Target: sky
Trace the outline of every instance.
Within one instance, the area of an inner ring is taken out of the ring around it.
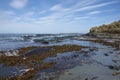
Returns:
[[[120,0],[0,0],[0,33],[87,33],[91,27],[98,26],[104,24],[108,24],[114,21],[120,20]]]

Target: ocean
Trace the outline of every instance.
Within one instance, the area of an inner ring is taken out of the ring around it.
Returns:
[[[22,47],[35,46],[49,45],[56,44],[62,42],[63,42],[68,39],[73,39],[71,38],[75,36],[79,36],[82,34],[78,34],[74,33],[76,34],[0,34],[0,50],[8,50],[22,48]]]

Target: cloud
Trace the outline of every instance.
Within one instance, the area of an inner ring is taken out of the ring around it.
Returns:
[[[101,11],[93,11],[91,12],[87,13],[91,15],[101,13]]]
[[[78,8],[89,5],[93,4],[99,1],[100,0],[91,0],[93,1],[89,0],[82,0],[78,2],[71,8],[73,9]]]
[[[65,22],[67,23],[71,21],[76,20],[74,21],[84,20],[91,17],[90,16],[90,15],[88,16],[87,14],[96,14],[102,12],[100,11],[92,11],[88,13],[85,14],[87,15],[83,15],[77,14],[78,15],[74,14],[79,11],[85,11],[91,9],[97,8],[107,5],[114,3],[115,2],[108,2],[96,5],[95,3],[93,6],[93,3],[89,3],[89,7],[88,5],[88,1],[91,1],[89,0],[85,1],[84,3],[87,5],[83,7],[82,5],[82,7],[77,5],[76,7],[72,6],[73,7],[69,7],[65,8],[61,6],[64,4],[57,4],[51,7],[48,11],[45,10],[37,12],[33,11],[25,12],[27,13],[20,15],[22,16],[18,16],[13,18],[13,23],[14,21],[18,22],[29,23],[40,24],[40,23],[44,24],[48,23],[47,24],[51,23],[50,24],[54,23],[53,24],[56,22],[65,23]],[[52,12],[51,14],[44,15],[46,16],[34,17],[35,16],[40,15],[44,13],[45,14],[47,14],[45,13],[50,11],[52,11]],[[94,4],[96,1],[97,0],[94,0]],[[56,12],[53,11],[58,11]]]
[[[87,16],[83,16],[85,17],[75,17],[74,20],[80,20],[90,18]]]
[[[61,5],[62,4],[57,4],[53,6],[49,9],[53,11],[58,11],[63,9]]]
[[[0,23],[4,24],[5,23],[10,22],[15,15],[16,14],[12,11],[8,11],[0,10],[1,15],[0,16]]]
[[[21,8],[25,7],[28,1],[29,0],[12,0],[12,3],[11,1],[10,6],[17,9],[21,9]]]
[[[66,6],[63,4],[57,4],[51,7],[50,10],[53,11],[60,11],[58,12],[59,16],[63,17],[64,16],[74,14],[75,16],[76,13],[81,11],[82,12],[89,10],[90,10],[103,7],[104,6],[105,6],[118,2],[116,1],[107,2],[96,4],[100,1],[98,0],[93,0],[91,3],[91,0],[86,0],[78,2],[76,4],[74,3],[73,5],[69,7],[65,7]],[[99,11],[94,11],[96,12],[85,13],[88,14],[96,14],[101,12]],[[63,7],[61,6],[65,6]]]
[[[90,5],[93,4],[99,0],[91,0],[93,1],[89,0],[80,0],[82,1],[77,1],[77,2],[71,5],[71,7],[65,7],[66,4],[64,4],[65,2],[60,4],[60,3],[55,5],[50,8],[51,11],[62,11],[66,12],[75,10],[84,6]],[[69,2],[70,1],[66,2],[69,3]],[[76,1],[71,1],[74,2]],[[64,7],[63,8],[63,6],[64,6]]]
[[[26,23],[41,24],[39,23],[47,24],[45,23],[50,24],[48,23],[52,24],[53,22],[53,24],[57,22],[63,23],[67,23],[71,21],[76,20],[74,21],[84,20],[91,17],[90,15],[94,14],[97,14],[101,12],[102,11],[92,11],[83,15],[84,14],[80,15],[82,14],[76,14],[76,12],[83,11],[85,11],[91,9],[102,7],[110,4],[115,3],[115,1],[102,3],[100,4],[95,4],[96,2],[96,0],[92,1],[94,2],[89,2],[92,0],[85,0],[87,1],[82,1],[80,6],[80,2],[78,6],[78,3],[74,4],[76,3],[72,4],[76,6],[71,6],[67,7],[63,4],[59,4],[61,3],[55,5],[50,8],[48,9],[50,10],[43,10],[38,12],[34,11],[25,12],[25,13],[18,16],[11,17],[14,18],[10,21],[15,22],[19,22]],[[28,1],[26,0],[12,0],[15,1]],[[49,11],[51,11],[51,14],[48,14]],[[86,5],[82,5],[83,2]],[[43,14],[45,15],[40,15]],[[88,13],[89,15],[87,15]]]
[[[75,21],[78,20],[78,21],[81,20],[85,19],[90,18],[90,15],[88,16],[87,14],[97,14],[101,12],[102,11],[91,11],[90,13],[86,13],[86,15],[85,14],[81,16],[80,14],[76,14],[76,12],[82,11],[83,12],[84,11],[93,9],[98,8],[109,5],[116,2],[116,1],[102,3],[100,4],[94,4],[99,0],[95,1],[97,0],[94,0],[92,3],[91,0],[87,0],[85,1],[81,1],[81,3],[77,3],[73,5],[75,6],[67,7],[62,7],[63,4],[57,4],[51,7],[50,10],[55,11],[60,11],[55,13],[55,15],[53,11],[53,14],[46,17],[43,17],[44,21],[47,20],[59,21],[57,20],[61,21],[65,22],[63,21],[68,21],[69,23],[69,21],[74,19]],[[84,6],[83,4],[84,2]]]
[[[87,6],[80,8],[78,8],[72,11],[73,12],[83,11],[93,9],[101,7],[112,4],[118,2],[116,1],[111,1],[113,2],[108,2],[99,4]]]
[[[42,14],[46,12],[47,12],[47,10],[43,10],[39,12],[38,13],[38,14]]]

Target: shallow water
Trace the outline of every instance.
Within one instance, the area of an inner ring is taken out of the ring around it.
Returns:
[[[5,66],[2,64],[0,64],[0,77],[6,78],[11,77],[15,77],[17,75],[25,73],[25,71],[26,67],[24,66],[11,66],[7,67],[9,66]]]
[[[119,62],[116,64],[114,61],[113,63],[113,59],[119,54],[116,53],[120,52],[120,51],[115,51],[115,49],[109,46],[102,45],[97,43],[93,43],[88,41],[80,41],[73,40],[69,41],[65,42],[67,43],[63,42],[62,44],[74,44],[86,46],[96,48],[94,51],[89,51],[88,52],[89,48],[87,49],[83,49],[86,51],[91,55],[84,56],[86,55],[81,54],[81,52],[75,52],[61,53],[63,54],[58,53],[56,57],[49,57],[44,60],[46,62],[57,62],[57,63],[52,69],[48,69],[40,71],[35,77],[35,79],[39,79],[42,74],[45,73],[46,75],[44,76],[48,76],[50,72],[55,72],[52,74],[56,75],[54,77],[58,76],[60,77],[54,80],[66,80],[73,79],[78,80],[82,79],[80,80],[85,80],[87,78],[91,80],[95,78],[97,78],[94,80],[120,80],[120,75],[116,76],[111,75],[116,71],[111,69],[107,66],[109,66],[113,65],[111,66],[117,65],[119,66],[120,66],[120,62]],[[61,73],[66,71],[66,70],[70,71],[71,74],[73,74],[73,76],[69,75],[65,75],[63,76],[64,72],[63,74],[58,74],[60,71]],[[71,58],[73,57],[70,57],[74,55],[77,55],[77,57]],[[119,60],[120,60],[120,57],[116,58]],[[105,55],[107,52],[108,56]],[[77,67],[77,71],[76,69]]]
[[[9,67],[4,67],[3,64],[0,64],[0,76],[5,77],[14,76],[14,72],[16,72],[17,71],[15,66]]]

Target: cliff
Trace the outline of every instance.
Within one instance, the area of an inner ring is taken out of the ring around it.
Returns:
[[[110,24],[104,25],[106,24],[104,24],[100,26],[96,26],[91,28],[89,33],[91,36],[102,37],[119,37],[120,39],[120,20],[113,22]]]

